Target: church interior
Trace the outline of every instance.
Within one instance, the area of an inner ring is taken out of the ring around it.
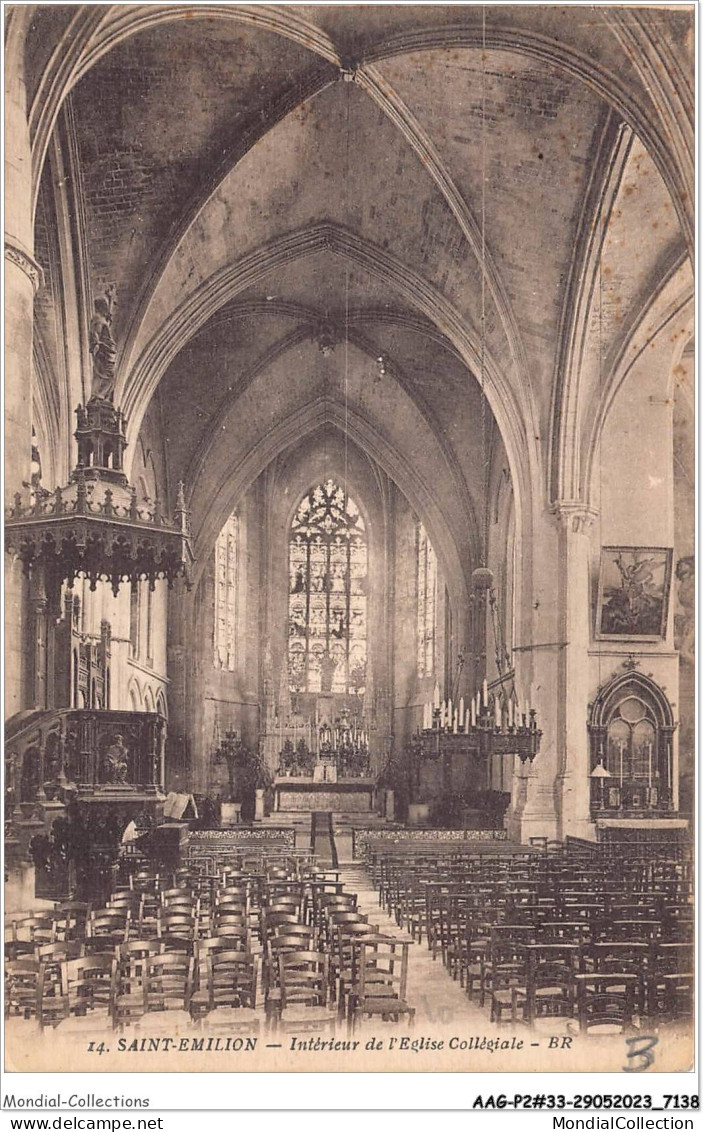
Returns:
[[[694,760],[694,241],[693,10],[594,6],[585,22],[559,6],[26,5],[5,10],[5,1006],[17,1036],[117,1029],[152,1034],[176,1013],[185,1032],[328,1034],[425,1022],[438,1002],[449,1017],[577,1034],[691,1029]]]

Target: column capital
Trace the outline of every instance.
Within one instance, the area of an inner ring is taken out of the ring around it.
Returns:
[[[36,294],[44,284],[44,272],[40,265],[23,249],[6,236],[5,241],[5,258],[19,267],[30,280]]]
[[[550,506],[550,512],[561,525],[575,533],[588,533],[599,514],[597,509],[579,500],[560,500]]]

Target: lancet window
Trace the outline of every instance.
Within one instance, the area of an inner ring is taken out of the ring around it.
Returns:
[[[296,692],[363,693],[366,685],[368,548],[364,521],[357,506],[341,486],[330,479],[314,487],[303,497],[292,520],[289,541],[289,638],[288,653],[290,690]]]

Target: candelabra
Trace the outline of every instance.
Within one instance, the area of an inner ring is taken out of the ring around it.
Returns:
[[[442,750],[452,748],[485,759],[495,756],[517,755],[523,763],[534,760],[539,751],[542,733],[538,726],[536,710],[527,705],[521,710],[520,705],[513,700],[508,701],[507,710],[502,707],[497,695],[489,705],[487,687],[484,681],[483,694],[478,693],[465,712],[463,698],[454,712],[451,700],[441,705],[436,695],[433,709],[428,703],[425,708],[424,727],[418,731],[417,738],[425,753],[431,752],[438,758]]]

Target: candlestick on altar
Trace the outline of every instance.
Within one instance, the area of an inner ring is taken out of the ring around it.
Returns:
[[[472,698],[471,703],[471,726],[474,727],[476,726],[476,703],[474,698]]]
[[[495,723],[497,728],[500,729],[501,727],[501,708],[499,700],[496,695],[494,702],[495,712]]]
[[[464,699],[462,695],[459,702],[459,730],[463,729],[464,724],[465,710]]]
[[[458,712],[455,711],[454,715],[453,726],[453,733],[456,734],[458,733]]]
[[[484,679],[482,687],[483,699],[483,705],[484,707],[488,706],[488,690],[487,681]]]

